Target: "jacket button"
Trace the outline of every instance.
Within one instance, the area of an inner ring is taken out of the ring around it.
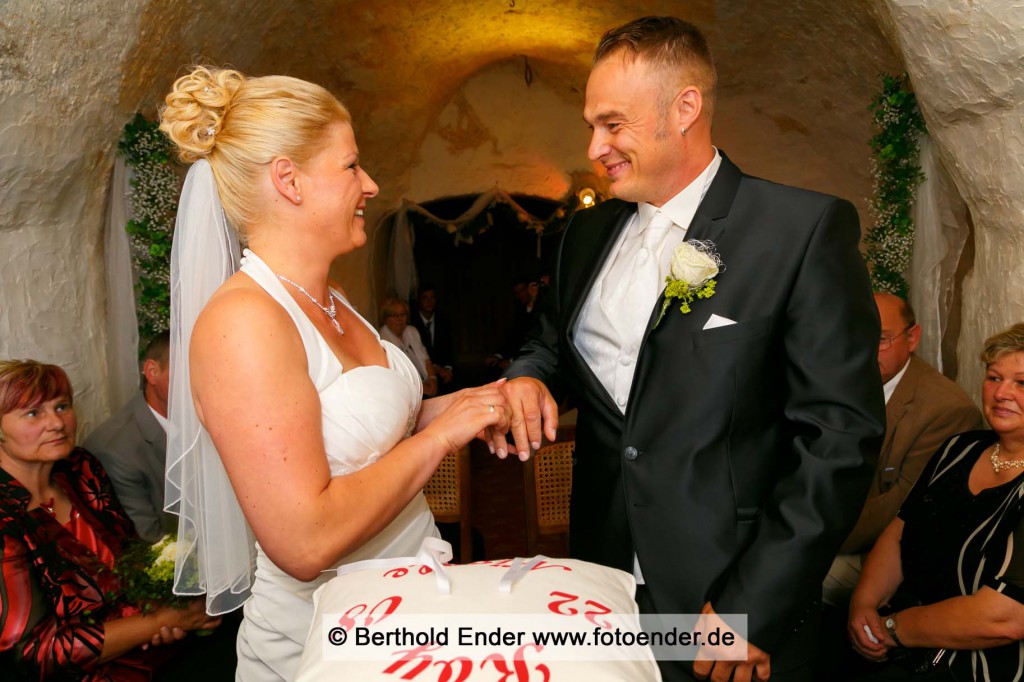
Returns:
[[[631,446],[629,446],[624,449],[623,453],[625,458],[629,461],[635,461],[638,457],[639,454],[636,448]]]

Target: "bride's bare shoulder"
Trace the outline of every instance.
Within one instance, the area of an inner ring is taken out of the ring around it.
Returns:
[[[202,355],[204,350],[217,354],[225,345],[237,349],[242,342],[247,346],[263,347],[266,351],[291,347],[297,343],[301,349],[301,339],[286,310],[264,290],[244,273],[238,272],[230,278],[216,290],[196,320],[192,335],[191,352],[194,358],[197,351]]]

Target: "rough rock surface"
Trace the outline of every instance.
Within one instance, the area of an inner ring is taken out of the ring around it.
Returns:
[[[1024,2],[964,2],[960,0],[885,0],[883,24],[889,23],[905,59],[927,126],[945,165],[970,209],[974,227],[975,253],[973,271],[963,280],[963,323],[958,344],[959,383],[978,400],[984,369],[976,359],[986,338],[1024,319],[1024,196],[1020,190],[1024,171],[1024,71],[1020,68],[1024,53]]]

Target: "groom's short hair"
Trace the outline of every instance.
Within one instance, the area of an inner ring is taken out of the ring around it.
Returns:
[[[649,16],[636,19],[622,26],[607,31],[602,37],[595,52],[593,61],[595,65],[610,56],[623,52],[625,57],[630,60],[639,59],[674,76],[684,75],[689,84],[695,85],[701,91],[704,111],[709,122],[713,114],[717,77],[713,57],[705,37],[695,25],[675,17],[663,16]]]

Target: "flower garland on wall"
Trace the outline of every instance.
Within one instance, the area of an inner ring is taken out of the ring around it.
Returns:
[[[180,180],[171,163],[170,141],[159,129],[157,124],[138,114],[125,127],[117,148],[132,172],[128,197],[132,218],[125,227],[130,237],[133,265],[138,276],[136,288],[136,306],[139,323],[140,338],[144,344],[156,334],[168,329],[170,312],[169,269],[174,220],[180,189]]]
[[[554,234],[566,227],[576,208],[570,208],[570,202],[566,201],[547,218],[542,218],[532,214],[504,190],[495,188],[481,194],[467,210],[459,217],[447,220],[436,215],[419,205],[407,200],[403,204],[403,208],[408,214],[410,220],[418,226],[431,225],[443,230],[452,236],[454,246],[462,244],[472,245],[475,237],[486,232],[494,226],[496,218],[502,222],[516,221],[525,229],[531,230],[539,236]]]
[[[872,286],[876,291],[891,293],[906,298],[909,292],[909,285],[903,275],[910,263],[914,237],[912,211],[918,185],[925,177],[918,162],[919,156],[918,137],[926,130],[914,94],[910,91],[908,75],[897,76],[883,75],[883,89],[873,100],[871,106],[875,123],[881,130],[869,141],[873,152],[874,194],[871,205],[877,221],[864,238],[867,248],[866,257],[871,269]]]
[[[565,227],[572,215],[573,211],[564,207],[559,208],[546,219],[533,215],[519,204],[515,199],[504,190],[496,187],[480,195],[469,209],[459,217],[448,220],[440,218],[421,206],[407,200],[402,207],[408,214],[411,221],[417,225],[432,225],[449,233],[455,246],[462,244],[472,244],[475,237],[495,226],[496,217],[503,221],[515,220],[524,228],[536,232],[538,236],[550,235]]]

